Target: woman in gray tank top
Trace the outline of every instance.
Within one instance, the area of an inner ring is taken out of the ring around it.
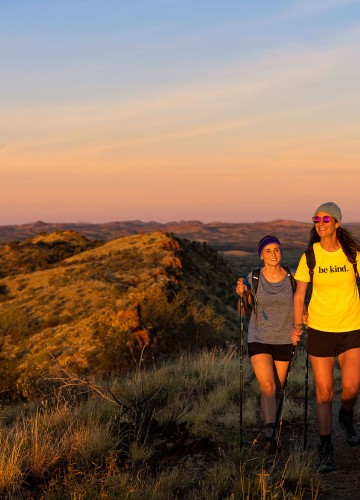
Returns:
[[[250,361],[260,388],[260,408],[264,424],[263,441],[269,441],[274,438],[277,412],[282,391],[293,349],[291,338],[291,333],[293,326],[293,286],[288,272],[281,265],[282,250],[280,241],[276,237],[269,235],[261,239],[258,245],[258,254],[263,263],[260,272],[255,274],[258,281],[255,294],[254,289],[253,270],[244,280],[238,279],[236,291],[238,295],[245,296],[248,303],[253,303],[253,307],[249,325],[247,342]]]

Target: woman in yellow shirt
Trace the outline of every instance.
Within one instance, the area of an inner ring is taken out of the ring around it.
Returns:
[[[310,359],[316,387],[316,397],[317,419],[320,434],[319,457],[319,471],[324,472],[334,471],[333,448],[331,440],[332,424],[332,405],[334,389],[333,375],[336,356],[340,364],[342,385],[341,406],[339,413],[339,422],[345,433],[347,442],[351,446],[360,446],[360,434],[353,420],[353,411],[359,394],[360,382],[360,302],[353,262],[358,263],[360,259],[360,243],[356,241],[349,231],[341,227],[342,214],[340,208],[334,202],[327,202],[319,206],[313,217],[314,225],[310,234],[309,248],[313,247],[315,263],[312,285],[312,293],[308,310],[308,327],[306,347]],[[296,272],[297,288],[294,297],[294,328],[292,332],[292,340],[295,345],[299,342],[302,331],[302,316],[307,286],[311,280],[305,254],[301,258]]]

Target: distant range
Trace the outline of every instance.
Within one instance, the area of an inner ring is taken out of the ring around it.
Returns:
[[[306,247],[312,223],[307,223],[288,220],[277,220],[265,222],[243,223],[233,223],[219,222],[203,223],[199,221],[185,221],[162,223],[152,221],[146,222],[136,221],[118,221],[98,224],[85,222],[73,223],[55,223],[38,221],[21,225],[10,225],[0,226],[0,243],[7,243],[15,241],[21,241],[42,234],[57,231],[76,231],[92,240],[109,241],[120,237],[160,230],[167,233],[171,233],[179,237],[193,241],[205,242],[215,249],[222,251],[256,251],[257,243],[262,236],[269,234],[276,235],[280,240],[284,248],[300,249]],[[356,237],[360,239],[360,222],[344,224]]]

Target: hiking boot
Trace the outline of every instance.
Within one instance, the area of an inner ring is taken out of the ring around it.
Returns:
[[[333,451],[333,447],[331,443],[325,442],[318,446],[319,457],[317,465],[318,469],[320,473],[326,473],[334,471],[335,467],[334,464]]]
[[[357,428],[355,423],[354,423],[352,414],[345,415],[340,409],[339,414],[339,423],[345,434],[347,444],[352,447],[359,446],[360,444],[360,434]]]
[[[261,433],[259,441],[265,447],[267,447],[276,443],[277,434],[274,423],[269,423],[265,425],[264,426]]]

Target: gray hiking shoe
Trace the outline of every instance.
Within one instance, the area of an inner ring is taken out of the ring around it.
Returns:
[[[340,409],[339,414],[339,423],[345,434],[347,444],[352,447],[359,446],[360,444],[360,434],[353,420],[353,415],[344,415]]]
[[[333,447],[331,443],[326,442],[319,445],[318,450],[319,456],[317,464],[318,469],[320,473],[328,473],[334,471],[335,469],[333,453]]]

